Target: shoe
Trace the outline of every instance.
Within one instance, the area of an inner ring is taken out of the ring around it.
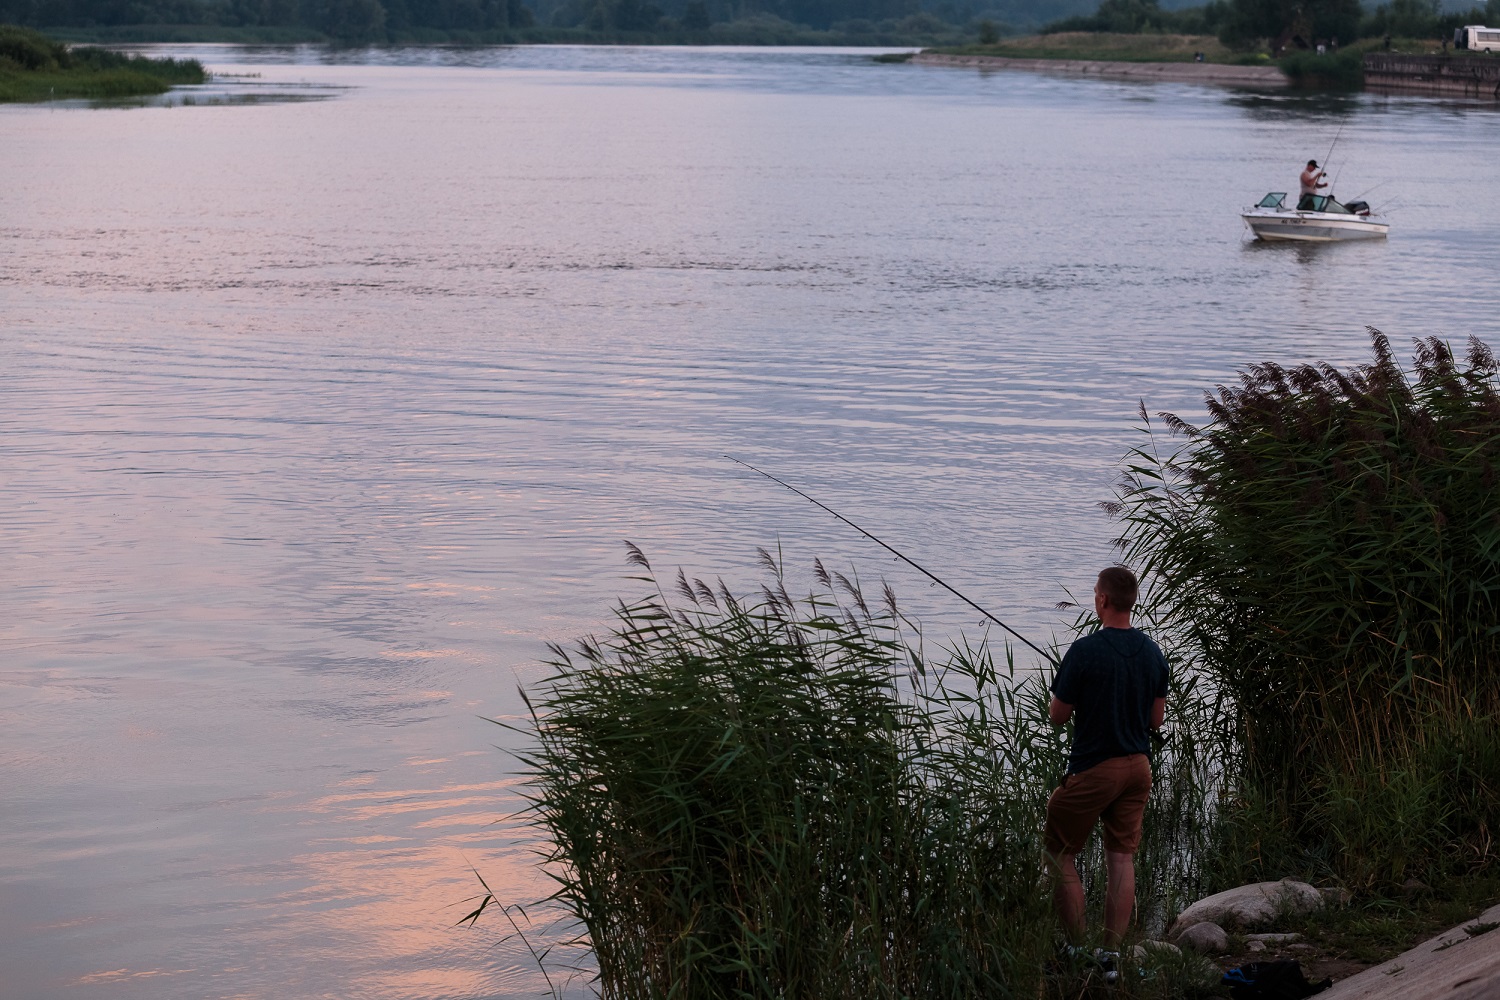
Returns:
[[[1087,949],[1067,943],[1060,943],[1057,947],[1054,957],[1047,961],[1045,968],[1047,973],[1053,975],[1061,975],[1080,968],[1085,964],[1092,962],[1092,955]]]
[[[1119,974],[1120,956],[1118,952],[1096,949],[1093,956],[1103,974],[1103,979],[1106,984],[1113,985],[1119,982]]]

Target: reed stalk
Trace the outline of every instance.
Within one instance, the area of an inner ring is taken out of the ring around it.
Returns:
[[[585,934],[602,997],[1032,998],[1048,988],[1043,969],[1057,938],[1039,840],[1046,797],[1066,766],[1067,736],[1046,723],[1046,676],[1017,670],[1009,647],[997,658],[986,642],[961,642],[930,660],[890,589],[872,606],[855,579],[814,566],[818,587],[804,599],[790,596],[779,561],[762,552],[771,581],[750,598],[679,575],[672,597],[657,585],[642,554],[631,551],[655,593],[620,608],[613,634],[553,652],[553,675],[531,693],[534,749],[522,757],[533,781],[532,819],[543,833],[559,902]],[[1180,677],[1175,699],[1175,736],[1162,753],[1141,856],[1142,921],[1158,928],[1184,898],[1198,892],[1208,828],[1202,793],[1211,731],[1188,717],[1211,710]],[[1098,904],[1102,886],[1097,850],[1082,859],[1088,891]]]
[[[1495,484],[1500,458],[1500,395],[1494,357],[1475,339],[1462,362],[1438,339],[1418,341],[1412,370],[1400,368],[1385,337],[1372,329],[1373,361],[1357,368],[1254,366],[1206,399],[1213,423],[1200,430],[1167,413],[1161,415],[1182,445],[1168,454],[1142,408],[1149,442],[1135,450],[1112,513],[1124,520],[1123,555],[1152,580],[1154,610],[1170,643],[1228,698],[1240,759],[1229,783],[1220,859],[1236,875],[1276,877],[1298,869],[1363,887],[1458,874],[1494,863],[1491,834],[1500,818],[1500,742],[1494,725],[1500,701],[1500,506]]]

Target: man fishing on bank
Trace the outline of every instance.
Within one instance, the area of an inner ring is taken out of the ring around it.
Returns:
[[[1151,790],[1150,732],[1162,727],[1168,684],[1168,666],[1157,644],[1129,623],[1138,595],[1138,582],[1129,569],[1115,566],[1100,572],[1094,590],[1094,607],[1103,627],[1071,644],[1052,683],[1049,716],[1054,727],[1075,721],[1068,773],[1047,803],[1044,843],[1055,876],[1055,903],[1066,932],[1075,943],[1086,934],[1085,897],[1074,861],[1102,818],[1107,877],[1104,928],[1105,951],[1098,955],[1111,979],[1117,974],[1119,944],[1130,921],[1135,899],[1134,855],[1140,843],[1143,814]]]

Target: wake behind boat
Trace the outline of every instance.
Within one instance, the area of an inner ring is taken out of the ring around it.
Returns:
[[[1242,213],[1243,220],[1258,239],[1324,242],[1385,238],[1388,234],[1389,224],[1384,218],[1372,215],[1366,201],[1351,201],[1347,206],[1326,195],[1306,194],[1301,197],[1296,208],[1288,208],[1285,203],[1286,192],[1273,192],[1267,194],[1260,202]]]

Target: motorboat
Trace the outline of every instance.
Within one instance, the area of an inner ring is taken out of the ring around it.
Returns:
[[[1372,215],[1368,204],[1362,201],[1351,201],[1346,205],[1335,200],[1332,196],[1312,194],[1301,196],[1295,209],[1286,207],[1286,192],[1270,192],[1258,203],[1242,212],[1242,218],[1257,238],[1264,240],[1282,240],[1322,242],[1384,238],[1388,236],[1389,224],[1381,217]]]

